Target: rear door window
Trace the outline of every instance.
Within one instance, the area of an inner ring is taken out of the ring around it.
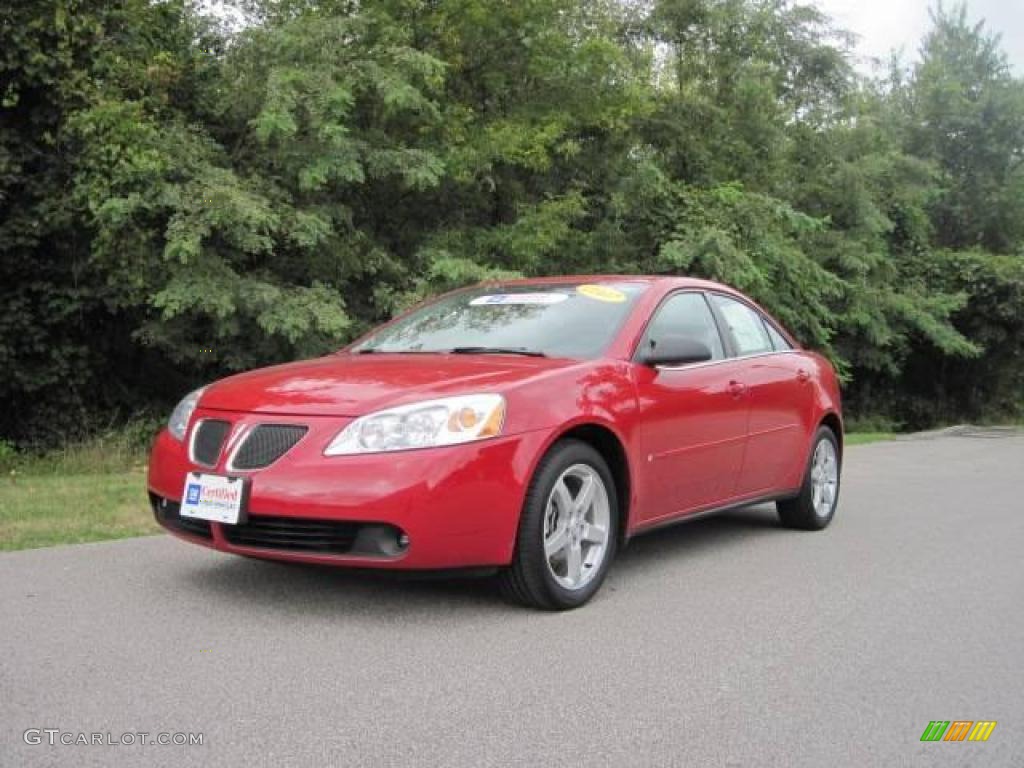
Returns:
[[[741,302],[716,293],[712,298],[721,315],[725,321],[739,357],[773,351],[773,345],[760,314]]]

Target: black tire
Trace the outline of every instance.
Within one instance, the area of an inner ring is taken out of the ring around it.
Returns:
[[[512,563],[498,575],[498,584],[504,596],[514,602],[543,610],[569,610],[585,604],[600,588],[616,553],[619,509],[614,479],[603,457],[590,444],[574,439],[564,439],[555,444],[542,459],[531,480],[523,506]],[[567,589],[557,582],[549,569],[544,551],[544,518],[549,496],[564,471],[576,464],[585,464],[597,472],[606,487],[610,513],[606,551],[596,574],[580,589]]]
[[[803,530],[821,530],[828,526],[832,520],[838,505],[841,483],[841,454],[836,436],[828,426],[820,426],[811,445],[800,494],[790,499],[776,501],[776,506],[781,522],[787,527]],[[835,491],[830,510],[827,515],[818,514],[814,506],[813,495],[812,471],[816,452],[822,441],[829,441],[835,453],[837,473]]]

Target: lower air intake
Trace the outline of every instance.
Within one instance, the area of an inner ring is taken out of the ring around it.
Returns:
[[[233,526],[223,526],[222,531],[229,542],[236,545],[270,549],[322,554],[346,554],[351,551],[362,526],[355,522],[261,516],[251,518],[244,524]]]

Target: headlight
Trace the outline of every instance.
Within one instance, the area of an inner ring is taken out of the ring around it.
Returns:
[[[189,421],[203,391],[203,387],[186,395],[177,405],[169,418],[167,427],[170,434],[177,440],[182,441],[185,435]]]
[[[325,455],[332,456],[405,450],[464,443],[494,437],[501,433],[505,412],[505,399],[495,393],[446,398],[416,403],[381,411],[358,418],[337,435],[324,451]]]

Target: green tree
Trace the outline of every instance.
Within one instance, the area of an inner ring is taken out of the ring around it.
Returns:
[[[485,278],[575,272],[658,272],[713,277],[747,290],[814,347],[832,356],[846,379],[852,412],[880,413],[908,425],[1022,408],[1021,256],[1024,252],[1023,84],[1010,73],[996,39],[956,10],[938,9],[920,63],[876,82],[857,77],[849,63],[849,38],[818,9],[787,0],[238,0],[246,22],[232,29],[191,0],[28,0],[0,11],[0,362],[9,374],[0,380],[0,437],[36,441],[145,408],[161,409],[188,387],[233,371],[327,351],[427,294]]]
[[[920,64],[916,65],[904,89],[895,92],[905,111],[907,153],[935,162],[941,173],[941,190],[935,202],[933,214],[936,239],[941,246],[951,248],[981,248],[998,253],[1015,252],[1024,240],[1024,83],[1013,77],[998,36],[987,31],[983,22],[969,23],[966,5],[957,5],[949,11],[940,5],[932,13],[933,26],[922,47]]]

